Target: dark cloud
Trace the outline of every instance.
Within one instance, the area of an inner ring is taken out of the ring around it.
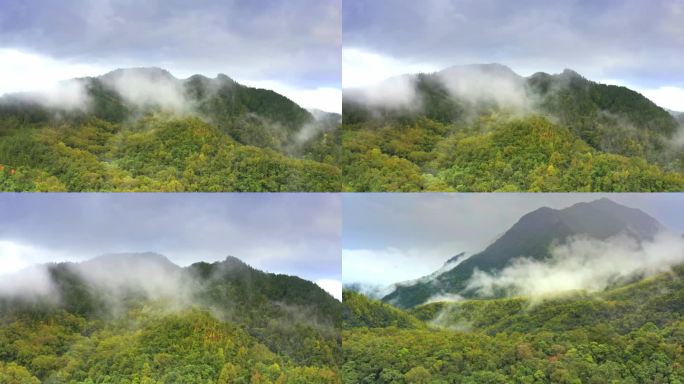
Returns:
[[[0,241],[6,250],[10,247],[21,249],[36,262],[88,259],[103,253],[152,251],[163,254],[181,266],[197,261],[215,261],[233,255],[260,269],[298,275],[311,280],[324,279],[340,279],[340,222],[341,208],[339,195],[331,194],[127,194],[13,194],[0,194]],[[12,255],[0,255],[0,274],[12,261]]]
[[[54,0],[30,0],[24,1],[0,0],[0,48],[9,48],[38,53],[58,59],[108,67],[112,65],[125,66],[156,65],[187,74],[201,72],[208,74],[222,72],[237,78],[278,80],[302,87],[338,87],[340,83],[340,55],[341,39],[340,0],[295,0],[291,1],[209,0],[188,1],[170,0],[76,0],[67,2]]]
[[[501,62],[526,75],[539,70],[556,72],[570,67],[594,79],[615,79],[644,87],[671,86],[684,87],[684,1],[680,0],[608,0],[604,1],[572,0],[551,1],[535,0],[510,1],[500,0],[428,0],[416,2],[400,0],[345,0],[343,4],[343,31],[345,48],[359,48],[409,62],[428,62],[440,67],[458,64]]]

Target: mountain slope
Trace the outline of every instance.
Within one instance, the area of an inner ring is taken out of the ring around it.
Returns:
[[[344,327],[349,328],[360,327],[377,328],[393,326],[400,328],[420,328],[425,326],[419,320],[408,314],[390,305],[378,301],[372,300],[360,293],[345,290],[343,293],[344,315]]]
[[[684,374],[681,342],[684,329],[684,266],[679,265],[671,270],[621,287],[594,294],[572,294],[539,302],[522,297],[514,298],[464,301],[456,303],[433,303],[413,308],[410,313],[426,322],[427,328],[417,329],[345,327],[343,349],[345,378],[352,382],[383,383],[389,380],[412,382],[515,383],[525,382],[584,383],[615,382],[633,383],[648,382],[678,382],[684,379]]]
[[[681,159],[682,149],[676,138],[678,123],[672,115],[641,95],[627,88],[595,83],[570,70],[556,75],[537,73],[525,79],[501,64],[450,67],[437,73],[410,75],[391,79],[373,88],[345,90],[343,110],[343,175],[345,188],[354,191],[418,191],[422,190],[457,191],[676,191],[684,189],[684,180]]]
[[[22,370],[44,382],[147,382],[246,382],[263,380],[289,382],[339,383],[341,304],[315,284],[297,277],[261,272],[232,257],[217,263],[197,263],[182,269],[160,255],[146,253],[107,255],[79,263],[50,264],[42,267],[50,282],[41,293],[8,295],[5,289],[0,297],[0,361],[18,366],[0,366],[0,379],[7,370]],[[24,280],[41,269],[22,271]]]
[[[51,94],[13,94],[0,98],[0,190],[23,191],[340,191],[340,174],[333,151],[338,124],[332,114],[312,114],[285,97],[272,91],[244,86],[221,74],[212,79],[198,75],[182,80],[159,68],[118,69],[102,76],[69,80]]]
[[[431,279],[420,280],[414,284],[400,286],[382,299],[401,307],[411,307],[425,302],[432,296],[442,293],[453,293],[468,294],[464,290],[475,269],[486,272],[501,270],[516,258],[523,257],[539,260],[549,258],[552,245],[562,244],[569,238],[582,235],[597,239],[605,239],[621,234],[626,234],[638,240],[652,240],[655,235],[664,228],[659,222],[640,210],[624,206],[605,198],[588,203],[579,203],[558,211],[547,207],[540,208],[525,215],[499,238],[483,251],[468,258],[454,268]]]

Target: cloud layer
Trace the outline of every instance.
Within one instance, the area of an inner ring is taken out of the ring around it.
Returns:
[[[549,260],[542,261],[521,257],[499,272],[491,273],[476,271],[469,281],[466,289],[471,290],[482,296],[491,296],[499,289],[507,289],[511,294],[532,297],[546,296],[571,291],[581,290],[592,292],[604,290],[612,283],[639,276],[646,276],[659,272],[665,272],[671,267],[684,262],[684,239],[678,235],[662,233],[651,242],[638,243],[632,238],[625,236],[618,236],[604,241],[579,237],[553,249]]]

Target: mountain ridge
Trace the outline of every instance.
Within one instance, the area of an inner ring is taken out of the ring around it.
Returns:
[[[684,187],[684,146],[679,138],[682,131],[681,119],[657,105],[643,95],[629,88],[595,82],[570,69],[554,74],[538,72],[524,78],[505,65],[493,64],[453,66],[435,72],[399,75],[372,86],[346,89],[343,98],[343,148],[347,162],[342,164],[344,188],[353,191],[384,192],[388,191],[527,192],[646,192],[681,191]]]
[[[540,207],[522,216],[500,237],[482,251],[471,256],[453,268],[430,279],[419,278],[413,285],[398,285],[394,291],[383,297],[383,301],[388,302],[403,308],[412,307],[426,301],[435,294],[465,294],[466,283],[476,269],[485,272],[499,271],[516,258],[525,257],[535,260],[544,260],[550,257],[550,248],[554,245],[559,245],[576,236],[588,236],[599,240],[603,240],[622,234],[629,236],[639,241],[649,241],[665,227],[643,211],[616,203],[609,199],[603,198],[589,202],[581,202],[562,209],[554,209],[547,207]]]

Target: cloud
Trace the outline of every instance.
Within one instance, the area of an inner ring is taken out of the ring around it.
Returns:
[[[651,242],[639,243],[632,238],[624,235],[611,238],[604,241],[583,237],[572,238],[567,244],[558,246],[552,250],[550,259],[542,261],[521,257],[499,272],[491,273],[476,271],[468,282],[466,289],[473,290],[480,295],[491,296],[498,289],[508,289],[511,294],[535,297],[557,294],[564,292],[579,290],[594,292],[604,290],[612,283],[640,275],[647,275],[667,271],[670,267],[684,262],[684,239],[677,235],[661,233]]]
[[[318,279],[315,283],[320,287],[331,295],[339,301],[342,301],[342,282],[338,280],[330,279]]]
[[[68,60],[58,60],[37,53],[15,49],[0,47],[0,63],[2,70],[0,70],[0,95],[7,93],[43,91],[57,86],[60,81],[73,78],[98,75],[104,73],[106,69],[95,65],[81,64]]]
[[[684,111],[684,88],[669,86],[664,86],[653,89],[641,89],[640,92],[656,104],[664,108],[676,111]]]
[[[684,49],[682,29],[682,0],[658,0],[645,3],[639,0],[591,2],[583,1],[547,2],[540,0],[527,0],[512,2],[500,0],[471,1],[465,0],[429,0],[410,3],[400,0],[375,1],[371,0],[349,0],[342,3],[343,36],[346,49],[358,50],[392,63],[390,68],[405,67],[400,73],[413,73],[412,64],[419,63],[438,68],[466,64],[499,62],[526,76],[538,71],[557,73],[568,67],[592,79],[615,78],[637,84],[642,87],[653,88],[684,85],[684,62],[678,58]],[[359,69],[353,78],[363,76],[362,60],[354,59],[360,63],[350,67]],[[380,72],[374,77],[379,80],[389,77]],[[353,56],[343,59],[345,68]]]
[[[462,66],[452,67],[438,73],[437,77],[453,97],[472,104],[493,103],[500,107],[510,107],[517,111],[529,112],[533,107],[533,103],[527,92],[524,79],[505,67],[494,65],[487,66]]]
[[[0,96],[9,93],[17,93],[12,97],[24,100],[36,102],[46,107],[70,110],[86,110],[88,106],[88,95],[82,84],[77,81],[63,81],[74,78],[100,75],[104,70],[96,66],[79,64],[71,62],[52,59],[38,54],[25,52],[14,49],[6,49],[0,48],[0,92]]]
[[[407,249],[388,248],[384,249],[342,249],[342,274],[346,284],[358,283],[385,287],[401,282],[406,282],[431,273],[437,269],[450,257],[451,249]]]
[[[19,3],[5,2],[0,17],[0,40],[3,46],[34,52],[60,60],[73,61],[108,67],[153,66],[166,67],[172,71],[213,74],[223,72],[235,78],[255,78],[287,81],[292,85],[314,84],[321,86],[335,86],[339,84],[341,33],[341,0],[295,0],[285,3],[270,0],[259,2],[210,0],[197,3],[173,2],[154,0],[144,2],[122,1],[77,0],[67,3],[54,0],[30,0]]]
[[[341,278],[340,253],[341,232],[339,219],[341,212],[340,196],[333,194],[98,194],[90,194],[0,195],[0,241],[18,245],[20,250],[0,253],[0,276],[31,264],[55,261],[82,261],[104,253],[124,253],[153,251],[167,256],[176,264],[186,266],[197,261],[216,262],[231,254],[262,270],[299,276],[312,281],[323,278]]]
[[[63,253],[19,242],[4,240],[0,240],[0,274],[11,274],[30,267],[36,264],[43,263],[47,261],[63,261],[68,259],[68,255]]]
[[[119,301],[131,291],[142,293],[146,297],[151,299],[172,298],[181,302],[189,299],[189,282],[183,281],[180,268],[170,262],[163,256],[149,253],[147,254],[128,254],[104,255],[79,263],[70,265],[69,269],[78,275],[91,286],[97,287],[102,290],[115,301]]]
[[[645,87],[641,87],[638,85],[629,83],[619,79],[603,79],[598,82],[605,84],[623,86],[631,89],[637,91],[657,105],[663,108],[675,111],[684,112],[684,88],[675,86],[664,86],[653,88]]]
[[[15,273],[3,276],[2,280],[0,280],[0,298],[7,297],[18,298],[26,300],[31,300],[40,297],[48,297],[54,290],[54,285],[51,279],[48,271],[45,266],[33,266],[23,270],[19,273]]]
[[[406,63],[378,53],[368,51],[358,48],[349,48],[345,46],[342,50],[342,82],[343,88],[356,88],[374,85],[388,78],[399,76],[409,73],[422,73],[433,72],[440,69],[433,65],[422,63]]]
[[[427,275],[437,270],[451,257],[461,252],[471,255],[481,251],[512,226],[525,214],[544,206],[556,209],[562,209],[580,202],[587,202],[606,197],[618,203],[640,209],[652,216],[673,232],[684,233],[684,194],[663,194],[641,193],[619,194],[584,193],[547,193],[543,194],[513,193],[498,194],[484,193],[459,194],[447,193],[407,194],[365,193],[361,194],[344,194],[343,199],[342,237],[343,281],[345,285],[356,283],[373,286],[383,286]]]
[[[417,98],[417,94],[415,86],[415,78],[408,75],[388,78],[383,82],[362,88],[346,89],[345,96],[349,99],[370,108],[407,109],[413,110],[421,108],[421,100]]]
[[[185,96],[183,92],[182,83],[173,77],[170,73],[160,72],[153,75],[149,71],[127,70],[118,70],[108,74],[102,78],[104,84],[113,89],[128,103],[135,105],[142,108],[147,107],[160,107],[181,114],[188,113],[193,109],[194,105]]]
[[[115,69],[118,65],[96,65],[79,63],[69,60],[60,60],[39,54],[13,49],[0,48],[0,96],[7,94],[22,93],[22,97],[38,102],[46,106],[67,109],[87,109],[87,92],[80,82],[68,80],[84,77],[96,77]],[[163,77],[151,78],[132,71],[118,71],[107,79],[107,83],[120,93],[129,103],[140,105],[155,105],[168,109],[185,113],[191,108],[186,102],[179,84]],[[248,86],[272,90],[287,97],[304,108],[312,108],[330,112],[341,113],[342,97],[341,89],[330,86],[297,86],[286,81],[245,79],[238,82]],[[209,75],[197,68],[187,71],[165,68],[176,74],[176,77],[187,77],[197,74]],[[127,67],[133,65],[128,63],[120,66]],[[157,68],[160,63],[152,63]]]

